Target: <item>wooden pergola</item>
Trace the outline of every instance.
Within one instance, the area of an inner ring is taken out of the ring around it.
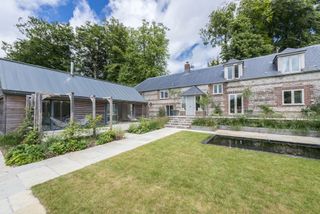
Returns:
[[[42,116],[43,112],[42,107],[42,101],[47,98],[61,96],[61,95],[56,94],[52,94],[36,92],[36,93],[29,96],[28,95],[26,99],[31,100],[34,110],[34,120],[33,122],[34,128],[41,132],[42,130],[42,120],[43,120]],[[74,92],[72,92],[65,94],[69,97],[70,103],[70,123],[75,122],[74,110],[75,108],[74,96],[75,96]],[[110,129],[112,129],[113,119],[113,98],[111,97],[106,97],[102,99],[107,100],[110,106],[109,110],[110,118],[109,125]],[[92,95],[89,97],[92,103],[92,115],[93,119],[96,119],[96,95]],[[29,102],[27,101],[26,108],[30,108]]]

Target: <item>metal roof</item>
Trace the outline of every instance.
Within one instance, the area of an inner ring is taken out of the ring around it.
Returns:
[[[135,102],[146,102],[136,89],[134,88],[112,83],[76,75],[72,76],[68,73],[56,70],[46,68],[13,61],[4,59],[0,59],[0,86],[3,92],[22,93],[31,93],[38,92],[51,94],[64,95],[73,91],[76,97],[89,97],[94,95],[98,98],[111,97],[115,100]]]
[[[188,90],[181,94],[181,96],[193,96],[206,94],[198,88],[199,87],[194,86],[188,89]]]
[[[224,64],[219,65],[202,69],[192,70],[189,72],[182,72],[170,75],[156,77],[148,79],[139,84],[135,88],[140,92],[157,90],[184,87],[188,87],[196,85],[202,85],[232,81],[239,81],[237,80],[226,80],[224,77]],[[281,76],[285,75],[279,72],[278,73],[276,66],[273,61],[277,55],[281,55],[281,53],[277,54],[272,54],[264,56],[242,60],[244,68],[244,73],[240,80],[245,80],[258,78],[271,77]],[[313,71],[320,71],[320,45],[315,45],[307,47],[295,49],[286,49],[284,53],[288,53],[305,51],[305,68],[302,72]]]

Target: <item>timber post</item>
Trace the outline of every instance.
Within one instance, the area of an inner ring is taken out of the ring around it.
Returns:
[[[107,100],[109,104],[109,124],[110,130],[112,130],[113,120],[113,101],[112,97],[108,97]]]
[[[74,123],[75,120],[74,115],[74,92],[72,92],[68,94],[70,101],[70,123]]]
[[[40,133],[42,130],[42,97],[41,93],[37,92],[36,92],[34,96],[34,128],[38,130]]]
[[[97,96],[94,95],[90,96],[90,97],[92,104],[92,119],[95,120],[96,118],[96,97]],[[95,138],[96,134],[96,127],[93,127],[93,135]]]

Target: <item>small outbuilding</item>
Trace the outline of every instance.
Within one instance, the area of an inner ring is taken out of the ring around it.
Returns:
[[[147,103],[137,90],[131,87],[121,85],[105,81],[99,80],[61,71],[4,59],[0,59],[0,132],[5,133],[15,130],[21,123],[25,117],[26,109],[31,107],[35,111],[34,115],[41,130],[53,130],[60,129],[71,120],[81,123],[84,123],[86,116],[91,114],[102,115],[104,124],[108,124],[110,120],[119,122],[124,121],[129,121],[135,118],[146,116],[147,112]]]

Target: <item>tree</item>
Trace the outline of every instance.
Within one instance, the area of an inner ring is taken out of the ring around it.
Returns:
[[[76,64],[78,69],[87,76],[97,78],[103,79],[104,74],[103,71],[108,58],[107,55],[108,47],[107,45],[105,28],[103,26],[96,24],[92,24],[88,22],[84,25],[77,28],[76,27],[75,46]]]
[[[129,36],[130,30],[116,19],[112,17],[110,20],[105,22],[104,26],[105,30],[107,49],[108,61],[104,68],[104,75],[103,79],[105,79],[114,82],[118,82],[120,73],[123,68],[122,67],[126,68],[125,64],[127,63],[126,54],[127,50],[129,41]]]
[[[297,48],[312,44],[319,43],[320,39],[319,32],[320,34],[320,15],[319,0],[275,0],[271,2],[272,17],[272,21],[270,29],[270,34],[274,40],[274,45],[282,50],[288,47]]]
[[[232,58],[241,59],[253,57],[268,54],[278,49],[282,50],[288,47],[297,48],[317,43],[320,41],[319,33],[320,27],[320,8],[318,0],[241,0],[237,8],[233,2],[220,9],[216,10],[211,13],[209,22],[204,29],[202,29],[200,34],[203,39],[204,44],[210,44],[214,47],[218,45],[222,47],[221,56],[222,60],[226,61]]]
[[[24,39],[20,39],[11,44],[3,42],[2,49],[7,53],[7,58],[23,62],[44,66],[50,68],[64,70],[69,70],[70,64],[72,60],[72,49],[74,41],[74,34],[71,26],[55,22],[51,24],[41,19],[30,17],[26,22],[17,24],[18,29],[25,37]]]
[[[168,41],[166,37],[167,28],[164,25],[153,22],[142,21],[142,26],[136,29],[127,27],[114,18],[111,18],[102,24],[87,23],[73,30],[68,24],[50,23],[40,19],[30,17],[28,21],[17,26],[21,32],[25,35],[25,39],[15,41],[12,45],[4,42],[2,47],[7,54],[7,58],[15,60],[61,70],[68,71],[72,60],[76,63],[76,70],[87,76],[114,82],[118,82],[132,86],[137,84],[148,78],[166,74],[166,61],[168,58]]]
[[[210,44],[214,47],[218,45],[226,45],[229,41],[232,36],[231,25],[235,18],[236,4],[234,3],[230,3],[225,6],[219,9],[212,12],[209,17],[210,18],[209,22],[206,26],[206,27],[200,30],[200,34],[203,40],[205,45]]]
[[[203,111],[204,109],[206,116],[208,113],[209,105],[213,103],[212,100],[211,96],[208,94],[204,94],[206,95],[201,95],[198,101],[198,103],[202,109]]]
[[[121,67],[118,81],[125,84],[130,85],[135,85],[140,82],[148,78],[166,74],[166,62],[168,58],[168,41],[166,37],[166,32],[167,28],[162,24],[158,24],[154,22],[150,23],[144,20],[142,26],[137,29],[131,29],[129,38],[127,50],[125,55],[126,63]]]

